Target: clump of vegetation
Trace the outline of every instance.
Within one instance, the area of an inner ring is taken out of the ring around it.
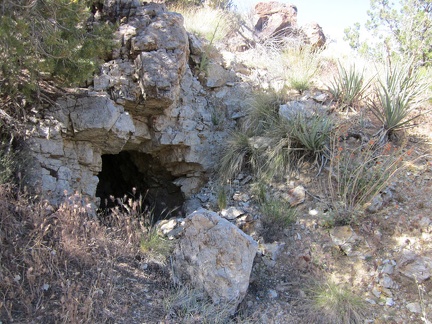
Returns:
[[[298,114],[287,121],[288,127],[290,130],[290,137],[293,142],[296,143],[296,150],[301,152],[299,160],[308,156],[312,156],[318,164],[322,167],[326,160],[326,157],[328,150],[330,136],[334,126],[331,118],[326,115],[317,113],[310,116],[303,114]]]
[[[330,83],[328,89],[331,94],[340,108],[341,109],[352,108],[356,108],[364,97],[365,93],[369,86],[372,80],[366,81],[364,75],[364,70],[359,72],[353,64],[347,70],[339,61],[338,68],[338,73]]]
[[[220,161],[219,173],[222,180],[231,180],[245,168],[249,168],[252,170],[257,170],[260,164],[259,161],[260,156],[257,149],[251,143],[248,135],[241,131],[238,131],[233,133],[227,141],[222,157]]]
[[[329,168],[329,172],[326,186],[332,205],[332,219],[330,223],[334,225],[344,225],[358,222],[362,216],[367,204],[388,185],[390,181],[402,167],[402,157],[403,153],[402,149],[394,147],[389,143],[383,145],[377,145],[377,141],[372,139],[364,145],[356,146],[352,147],[344,141],[342,137],[337,137],[333,139]]]
[[[421,116],[425,112],[415,112],[419,105],[428,99],[428,88],[429,84],[422,78],[420,73],[412,68],[410,63],[403,64],[398,63],[391,66],[387,66],[383,78],[379,80],[375,90],[375,100],[370,101],[369,107],[374,114],[383,125],[380,136],[380,142],[382,143],[388,140],[398,131],[412,126],[410,122]]]
[[[179,5],[170,7],[170,10],[180,13],[184,17],[185,29],[190,32],[207,40],[210,44],[225,39],[230,32],[235,28],[236,19],[233,12],[220,9],[215,9],[211,7],[199,6],[177,6]]]
[[[301,94],[305,91],[310,89],[312,84],[312,78],[318,73],[319,69],[319,58],[317,54],[312,51],[312,49],[303,46],[303,47],[298,46],[293,49],[285,52],[281,56],[286,60],[284,64],[284,69],[285,77],[288,82],[289,87],[296,90]]]
[[[8,321],[27,322],[37,319],[38,322],[100,322],[110,321],[116,305],[113,301],[115,294],[122,288],[116,285],[114,275],[114,265],[118,257],[134,260],[138,252],[140,236],[136,218],[122,217],[120,226],[114,231],[109,230],[87,214],[89,208],[78,194],[67,197],[66,202],[57,210],[45,202],[39,202],[18,192],[11,185],[0,185],[0,230],[2,245],[0,252],[0,289],[1,293],[0,306],[0,319]]]
[[[341,324],[350,323],[357,324],[364,323],[367,307],[365,301],[361,298],[353,293],[350,289],[342,285],[331,282],[323,284],[319,284],[311,290],[312,298],[311,313],[310,311],[313,323],[328,323]]]
[[[170,314],[173,319],[177,322],[188,323],[227,323],[231,315],[229,308],[223,305],[223,303],[219,304],[213,303],[204,292],[197,289],[186,286],[176,287],[164,300],[164,307],[166,312]]]
[[[259,136],[272,129],[277,125],[280,119],[279,112],[279,108],[283,101],[283,97],[276,92],[272,91],[268,92],[259,92],[255,94],[248,104],[246,111],[246,116],[242,126],[246,133],[257,136]]]
[[[271,226],[279,229],[287,227],[295,222],[297,213],[296,209],[291,207],[289,203],[282,198],[278,199],[273,198],[264,200],[261,204],[261,211],[265,217],[264,222],[267,224],[271,224]]]

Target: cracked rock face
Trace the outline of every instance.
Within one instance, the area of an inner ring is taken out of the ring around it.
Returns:
[[[172,175],[174,184],[179,187],[186,198],[199,190],[207,175],[215,166],[221,143],[235,124],[233,117],[239,110],[249,92],[243,86],[218,84],[216,88],[206,90],[193,75],[188,64],[190,53],[188,36],[183,26],[183,19],[181,15],[167,11],[164,5],[153,3],[142,5],[138,1],[106,0],[99,18],[121,23],[114,37],[120,45],[113,52],[110,60],[102,65],[91,87],[84,89],[72,89],[44,112],[37,115],[29,126],[32,136],[29,144],[34,161],[30,175],[30,185],[39,189],[54,203],[60,203],[65,193],[80,192],[92,202],[99,202],[95,195],[99,180],[98,175],[102,168],[102,156],[106,154],[118,154],[123,151],[143,153],[150,155],[152,160]],[[224,122],[215,124],[216,119]],[[141,164],[140,170],[146,169]]]

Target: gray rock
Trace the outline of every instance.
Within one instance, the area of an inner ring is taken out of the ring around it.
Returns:
[[[189,283],[196,287],[205,291],[215,304],[224,303],[232,314],[245,295],[248,287],[254,258],[257,251],[257,244],[254,240],[228,221],[222,218],[215,213],[201,208],[187,217],[182,238],[178,241],[174,253],[173,269],[176,281],[180,283]]]
[[[398,263],[398,271],[407,277],[413,279],[419,283],[423,283],[423,282],[431,277],[432,269],[432,259],[428,257],[421,257],[410,251],[408,251],[403,254]]]
[[[340,247],[340,248],[347,256],[351,256],[358,255],[355,250],[355,248],[360,240],[360,237],[354,232],[350,226],[339,226],[341,227],[336,227],[330,230],[330,236],[334,244]]]
[[[245,211],[239,208],[235,207],[229,207],[229,208],[222,210],[220,213],[222,217],[229,220],[233,220],[242,215],[245,214]]]
[[[420,304],[417,302],[412,302],[414,303],[410,303],[406,305],[406,308],[412,313],[418,313],[418,314],[422,313],[422,309]]]
[[[229,72],[226,70],[220,65],[216,63],[209,63],[207,67],[206,74],[206,86],[211,88],[215,88],[224,86],[227,82],[229,78]]]

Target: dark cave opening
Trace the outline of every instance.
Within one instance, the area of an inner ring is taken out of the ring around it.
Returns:
[[[160,163],[159,161],[148,154],[134,151],[123,151],[118,154],[108,154],[102,155],[102,171],[98,174],[99,182],[96,191],[96,197],[100,197],[100,211],[106,211],[120,204],[118,202],[125,203],[130,199],[137,201],[141,195],[143,202],[142,209],[151,210],[153,217],[153,221],[175,216],[181,211],[184,200],[184,197],[179,187],[172,182],[176,179]]]

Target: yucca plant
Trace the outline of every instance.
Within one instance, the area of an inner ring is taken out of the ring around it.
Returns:
[[[369,103],[369,106],[374,114],[383,125],[380,136],[381,143],[388,140],[396,131],[413,126],[409,123],[422,115],[422,113],[413,114],[414,110],[419,107],[420,104],[428,99],[428,85],[418,72],[412,69],[412,64],[408,63],[404,64],[400,63],[386,68],[383,79],[380,79],[375,89],[376,100]]]
[[[333,128],[333,122],[328,116],[319,114],[314,114],[310,116],[301,113],[296,115],[291,119],[287,121],[290,139],[293,143],[291,149],[300,154],[300,160],[308,156],[312,156],[321,168],[325,160],[330,134]]]
[[[354,64],[347,69],[339,62],[338,67],[338,72],[337,76],[332,80],[328,86],[329,91],[340,107],[341,109],[350,108],[354,108],[362,99],[372,80],[365,81],[364,74],[364,70],[360,72],[357,70]]]

